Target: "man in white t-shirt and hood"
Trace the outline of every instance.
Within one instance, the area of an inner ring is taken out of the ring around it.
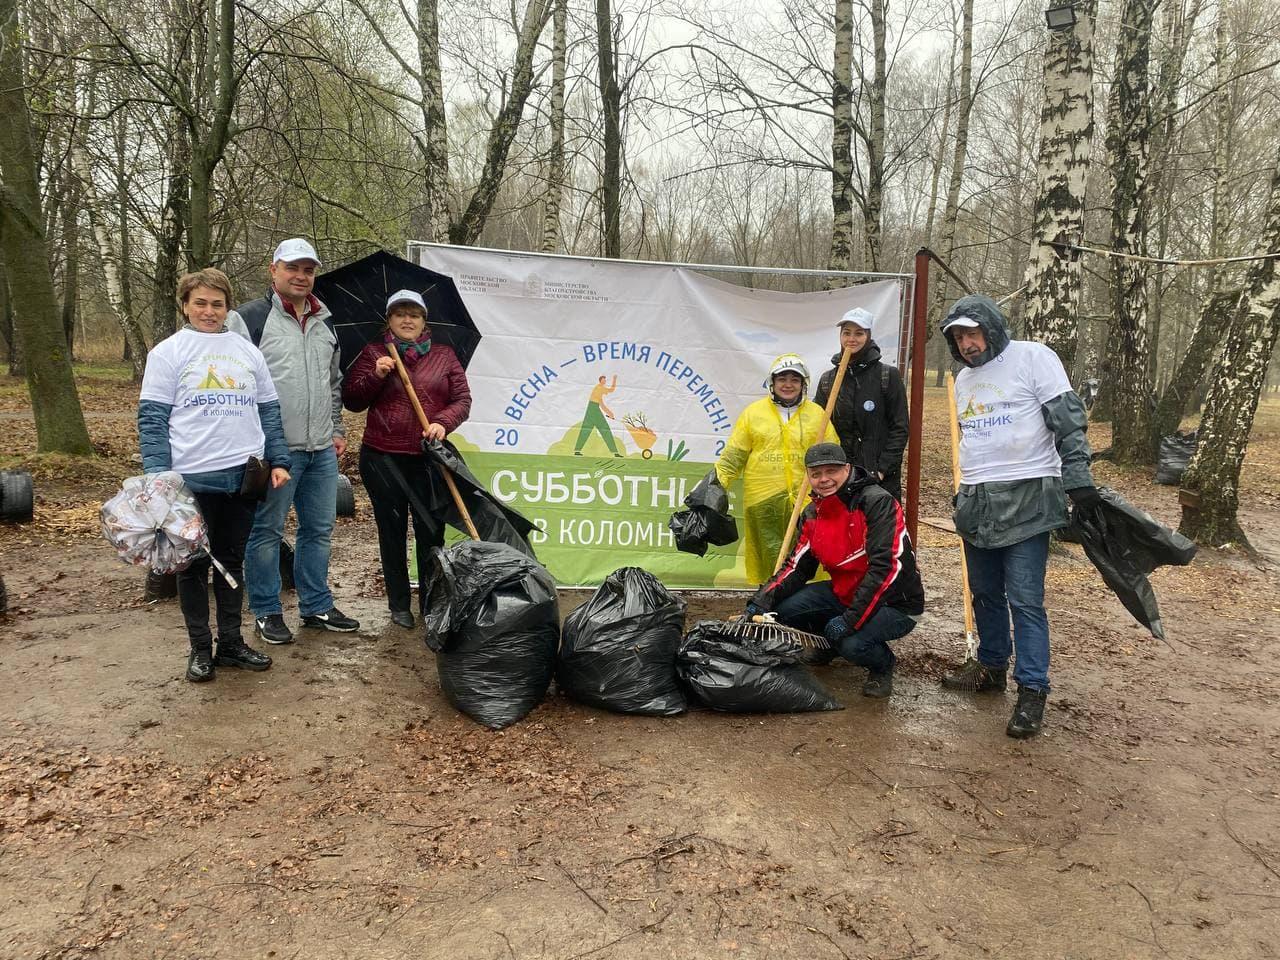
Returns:
[[[1091,474],[1085,406],[1072,388],[1057,354],[1040,342],[1011,340],[1003,313],[991,298],[973,294],[958,300],[940,326],[956,361],[966,366],[955,378],[955,394],[961,430],[960,459],[962,481],[955,503],[954,525],[966,544],[966,562],[980,642],[976,657],[942,679],[944,687],[971,692],[1005,691],[1009,655],[1015,654],[1014,678],[1019,688],[1018,702],[1005,732],[1013,738],[1032,737],[1040,731],[1049,684],[1049,626],[1043,600],[1050,532],[1068,524],[1067,496],[1078,506],[1099,500]]]

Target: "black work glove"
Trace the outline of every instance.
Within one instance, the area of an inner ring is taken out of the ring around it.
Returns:
[[[747,602],[744,615],[747,620],[749,620],[758,615],[762,615],[765,611],[752,602]]]
[[[1091,509],[1100,505],[1103,499],[1096,487],[1090,486],[1068,490],[1067,493],[1076,509]]]

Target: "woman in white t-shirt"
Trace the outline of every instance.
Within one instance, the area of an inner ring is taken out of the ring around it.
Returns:
[[[187,322],[178,332],[159,343],[148,356],[138,409],[138,431],[145,473],[177,471],[193,494],[208,528],[211,553],[240,585],[234,588],[219,574],[214,576],[218,636],[216,656],[209,621],[208,585],[212,564],[209,556],[201,556],[177,575],[178,594],[191,646],[186,676],[193,683],[213,680],[216,666],[265,671],[272,659],[244,644],[241,631],[244,551],[258,500],[241,494],[249,457],[257,457],[270,465],[270,485],[278,488],[289,481],[290,454],[283,433],[279,402],[262,354],[249,340],[226,329],[225,322],[232,297],[230,282],[222,271],[208,267],[180,278],[176,297]]]

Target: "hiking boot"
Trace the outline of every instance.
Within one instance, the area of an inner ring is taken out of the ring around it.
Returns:
[[[324,613],[308,615],[302,617],[303,626],[338,632],[356,632],[360,626],[358,621],[345,615],[338,608],[334,607]]]
[[[272,660],[269,656],[253,649],[240,640],[218,643],[214,663],[220,667],[232,667],[254,671],[264,671],[271,666]]]
[[[279,645],[292,643],[294,639],[293,635],[285,623],[283,616],[279,613],[274,613],[255,619],[255,631],[258,637],[267,643]]]
[[[1008,736],[1020,739],[1028,738],[1038,734],[1042,726],[1044,709],[1047,697],[1047,691],[1030,689],[1019,685],[1018,699],[1006,731]]]
[[[211,650],[197,650],[193,649],[189,656],[188,665],[185,676],[188,681],[195,683],[209,682],[215,678],[215,670]]]
[[[402,628],[409,629],[414,626],[414,618],[411,612],[406,610],[392,610],[390,613],[390,618],[393,624]]]
[[[888,698],[892,692],[893,681],[892,683],[893,671],[889,670],[884,672],[870,672],[865,681],[862,688],[862,693],[865,697],[880,699]]]
[[[968,692],[1003,692],[1007,689],[1006,668],[991,668],[974,659],[969,659],[958,669],[944,675],[941,682],[944,688]]]

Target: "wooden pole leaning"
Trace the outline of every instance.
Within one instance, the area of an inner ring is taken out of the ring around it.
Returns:
[[[387,352],[393,359],[400,378],[424,432],[428,429],[430,423],[413,388],[410,378],[397,349],[394,344],[386,344]],[[481,539],[460,494],[451,472],[441,464],[437,464],[463,521],[470,538],[477,541]]]
[[[796,499],[774,568],[775,573],[780,569],[788,553],[792,539],[795,534],[799,518],[806,504],[809,487],[806,471],[802,477]],[[853,353],[849,348],[844,348],[819,426],[816,442],[822,442]]]
[[[948,371],[946,377],[946,385],[948,397],[953,483],[953,491],[958,493],[961,482],[961,476],[959,451],[960,443],[960,433],[953,375]],[[976,658],[977,643],[972,600],[968,574],[964,539],[960,537],[961,567],[967,658]]]

